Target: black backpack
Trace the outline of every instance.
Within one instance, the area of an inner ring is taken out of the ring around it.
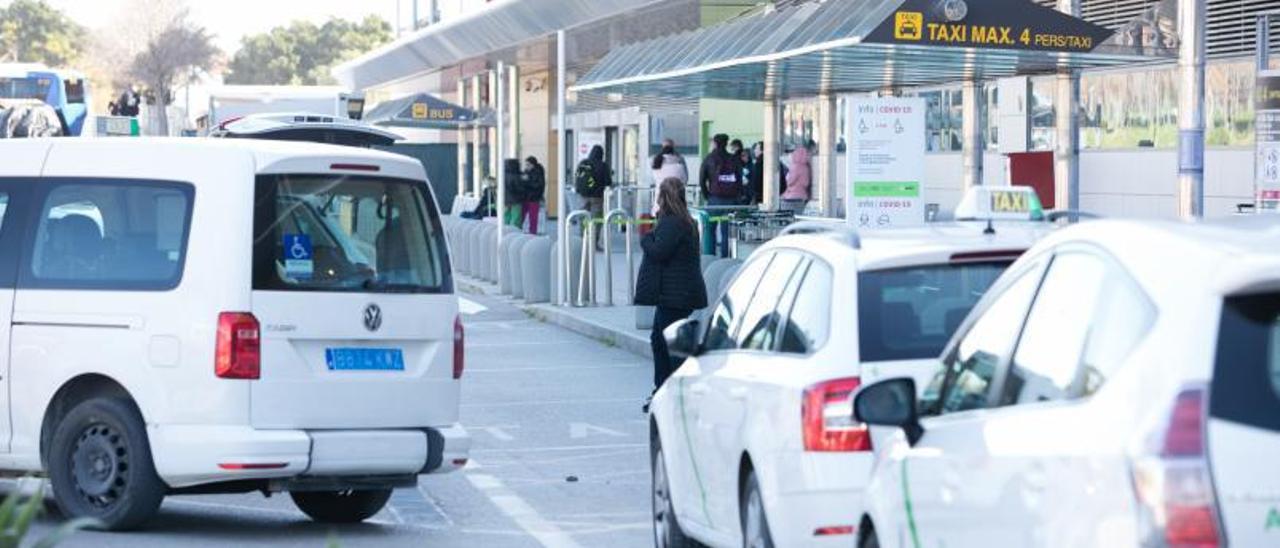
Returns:
[[[741,171],[736,160],[726,155],[719,158],[715,165],[716,166],[715,175],[708,186],[710,195],[715,197],[737,199],[741,191]]]
[[[598,181],[596,180],[594,167],[589,160],[584,160],[578,164],[575,173],[575,189],[576,193],[582,196],[593,196],[598,185]]]

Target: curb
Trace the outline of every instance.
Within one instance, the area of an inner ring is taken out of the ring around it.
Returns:
[[[646,333],[638,330],[621,330],[573,315],[572,310],[546,303],[536,304],[525,304],[500,293],[497,285],[461,275],[455,274],[454,279],[455,286],[461,294],[481,295],[503,299],[516,308],[524,312],[534,319],[564,328],[575,333],[646,358],[652,358],[651,343]]]
[[[545,304],[525,305],[520,307],[532,317],[541,321],[564,328],[576,333],[647,358],[652,358],[651,344],[649,338],[636,330],[621,330],[576,316],[561,307]]]

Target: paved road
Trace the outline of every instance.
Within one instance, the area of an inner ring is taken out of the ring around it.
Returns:
[[[492,298],[467,296],[467,370],[464,379],[462,419],[474,436],[473,464],[459,474],[422,478],[417,489],[397,490],[387,510],[361,526],[331,528],[311,523],[295,509],[286,494],[268,499],[258,495],[177,497],[167,499],[158,518],[144,531],[126,534],[80,533],[65,546],[115,546],[137,548],[156,546],[324,546],[332,538],[344,546],[535,547],[568,548],[606,546],[618,548],[650,546],[647,424],[639,406],[651,380],[650,365],[645,359],[527,318],[521,311]],[[49,531],[60,516],[53,514],[37,526],[36,536]]]

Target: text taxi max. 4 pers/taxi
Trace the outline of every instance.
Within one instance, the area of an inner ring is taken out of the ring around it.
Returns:
[[[0,310],[12,320],[0,332],[0,469],[48,474],[58,506],[68,515],[98,518],[107,529],[131,528],[146,521],[167,494],[288,491],[301,510],[319,521],[361,521],[381,510],[395,487],[415,485],[418,474],[449,471],[465,464],[471,440],[458,422],[459,381],[463,367],[461,324],[437,208],[420,162],[395,155],[326,145],[230,140],[140,140],[118,141],[21,141],[0,143]]]
[[[684,546],[691,539],[716,546],[849,546],[854,542],[862,497],[873,464],[872,444],[866,427],[854,422],[849,412],[852,395],[861,384],[901,375],[929,379],[937,368],[937,356],[963,318],[1005,268],[1051,228],[1048,223],[935,223],[924,227],[855,234],[843,225],[800,223],[753,254],[710,310],[705,322],[689,321],[674,325],[666,332],[673,354],[691,356],[655,395],[651,406],[654,524],[657,546]]]

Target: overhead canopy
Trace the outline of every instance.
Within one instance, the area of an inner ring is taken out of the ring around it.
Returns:
[[[831,1],[807,3],[614,50],[571,89],[576,92],[679,97],[701,97],[752,100],[814,96],[825,92],[858,92],[1050,72],[1062,69],[1106,67],[1165,59],[1177,51],[1172,0],[1157,4],[1132,23],[1113,31],[1024,0],[875,0]]]
[[[367,123],[380,126],[428,129],[456,129],[462,127],[471,127],[475,125],[493,125],[492,116],[462,107],[429,94],[420,93],[381,103],[364,115],[363,120]]]
[[[553,34],[559,30],[570,29],[652,4],[660,0],[496,0],[460,16],[432,25],[358,58],[335,67],[332,74],[344,85],[353,89],[363,89],[397,80],[409,75],[446,67],[471,59],[516,46],[529,40]]]

